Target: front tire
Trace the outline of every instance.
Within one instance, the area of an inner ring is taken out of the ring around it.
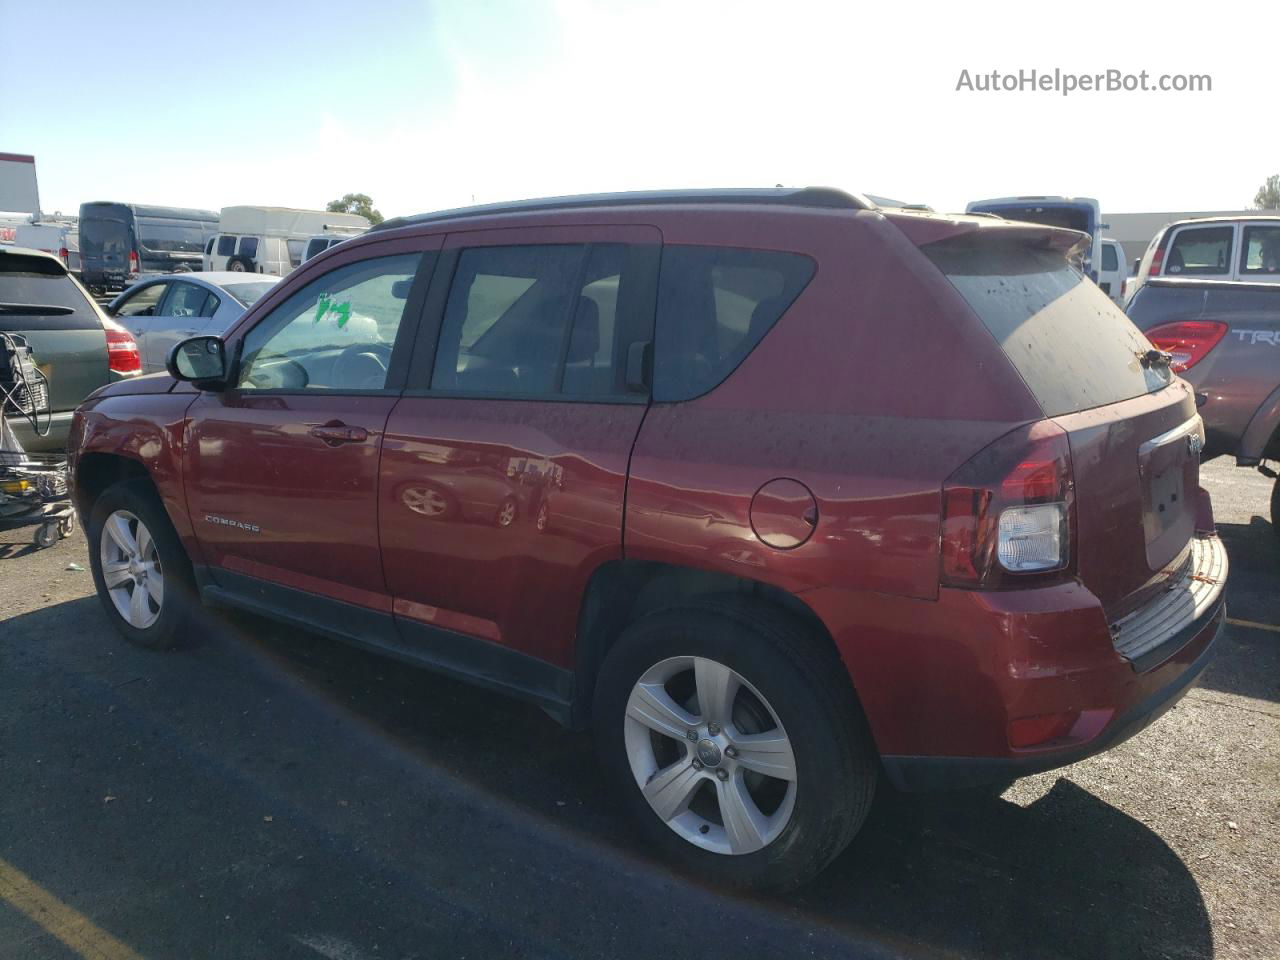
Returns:
[[[847,846],[867,816],[874,794],[878,766],[840,659],[808,630],[768,606],[726,600],[652,613],[629,626],[608,654],[597,681],[593,709],[597,747],[605,773],[655,845],[692,870],[722,884],[754,890],[783,890],[797,887],[818,873]]]
[[[190,562],[153,488],[144,480],[130,480],[110,486],[92,505],[87,530],[91,570],[98,595],[110,622],[129,642],[151,649],[167,649],[177,644],[196,604]]]

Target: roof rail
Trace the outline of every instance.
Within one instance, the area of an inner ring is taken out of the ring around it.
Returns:
[[[853,210],[874,209],[874,205],[864,197],[828,187],[807,187],[803,188],[744,188],[619,192],[545,198],[479,205],[393,218],[373,227],[370,232],[440,221],[477,217],[495,214],[552,211],[584,208],[673,204],[749,204],[795,206]]]

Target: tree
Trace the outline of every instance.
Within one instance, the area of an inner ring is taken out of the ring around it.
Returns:
[[[1280,209],[1280,174],[1269,176],[1254,198],[1254,203],[1257,208],[1271,210]]]
[[[373,224],[379,224],[385,219],[379,211],[373,208],[371,199],[367,194],[359,193],[348,193],[340,199],[331,201],[326,205],[327,212],[352,213],[364,216]]]

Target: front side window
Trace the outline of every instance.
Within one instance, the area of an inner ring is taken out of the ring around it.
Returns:
[[[217,239],[217,255],[221,257],[229,257],[235,254],[236,237],[232,235],[220,235]]]
[[[1231,251],[1234,231],[1231,226],[1183,229],[1179,231],[1174,238],[1164,266],[1164,274],[1171,276],[1201,276],[1224,275],[1230,272]]]
[[[644,287],[651,272],[644,264],[657,247],[604,243],[471,248],[461,252],[446,307],[431,385],[433,390],[474,394],[525,396],[618,397],[629,392],[625,379],[626,357],[631,344],[651,339],[652,307],[647,321],[643,315]]]
[[[654,373],[654,398],[666,401],[686,400],[701,395],[721,383],[744,359],[784,313],[812,278],[816,266],[809,257],[796,253],[697,246],[668,245],[663,248],[659,285]]]
[[[1244,228],[1241,261],[1241,274],[1253,277],[1280,278],[1280,225],[1269,226],[1249,226]]]
[[[244,337],[238,381],[239,389],[370,391],[384,390],[393,347],[401,324],[408,294],[423,255],[415,253],[376,258],[339,267],[311,281],[266,315]]]
[[[156,309],[163,295],[167,291],[168,284],[158,283],[143,288],[124,301],[115,311],[116,316],[152,316],[157,314]]]
[[[206,244],[205,251],[205,255],[212,255],[215,241],[215,237],[210,237]]]

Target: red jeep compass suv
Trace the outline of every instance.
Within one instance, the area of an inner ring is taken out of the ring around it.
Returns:
[[[1041,226],[886,209],[838,190],[775,190],[606,195],[474,208],[396,220],[307,261],[221,337],[186,340],[171,355],[168,374],[105,387],[83,404],[72,428],[75,497],[88,531],[94,579],[108,617],[130,641],[161,648],[180,640],[199,599],[248,608],[529,699],[566,724],[593,727],[602,768],[658,846],[707,875],[742,886],[783,888],[811,877],[843,849],[865,818],[878,777],[906,790],[998,783],[1083,758],[1129,737],[1176,701],[1203,670],[1223,621],[1227,564],[1197,472],[1203,433],[1191,390],[1113,304],[1070,265],[1080,234]]]

